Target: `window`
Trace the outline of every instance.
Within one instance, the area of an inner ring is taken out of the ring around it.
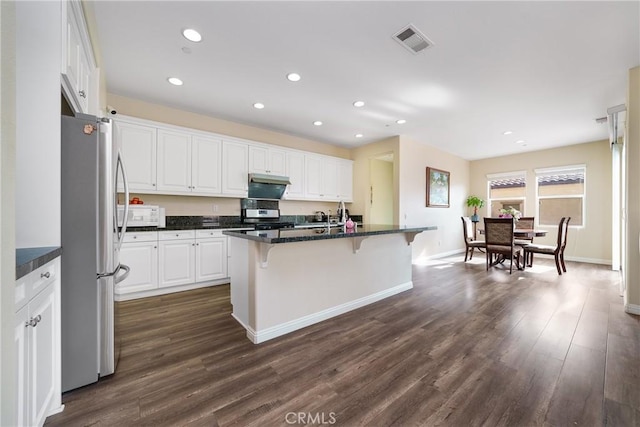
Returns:
[[[538,205],[538,221],[540,225],[556,226],[562,217],[571,217],[570,226],[584,226],[584,209],[585,179],[586,169],[584,165],[577,165],[558,168],[536,169],[536,174]]]
[[[489,217],[498,217],[501,209],[512,207],[520,212],[524,212],[524,203],[526,195],[526,175],[524,171],[495,174],[486,175],[488,180]]]

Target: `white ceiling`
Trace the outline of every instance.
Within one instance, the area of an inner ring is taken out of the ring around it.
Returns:
[[[95,1],[94,6],[101,53],[109,92],[346,147],[355,147],[395,135],[404,135],[470,160],[609,138],[606,124],[596,124],[595,119],[606,115],[606,108],[625,103],[628,69],[640,65],[640,2],[429,2],[297,1],[218,2],[153,1]],[[414,56],[391,36],[411,22],[436,45]],[[183,28],[195,28],[204,36],[201,43],[191,43],[180,35]],[[185,84],[178,88],[167,83],[168,76],[180,77]],[[293,84],[284,77],[290,72],[300,73],[302,80]],[[367,105],[358,109],[351,106],[354,100],[364,100]],[[263,102],[267,107],[261,110],[252,108],[254,102]],[[325,122],[321,127],[313,126],[315,119]],[[404,125],[395,124],[396,119],[408,120]]]

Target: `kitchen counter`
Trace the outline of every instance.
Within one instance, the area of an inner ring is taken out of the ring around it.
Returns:
[[[387,225],[360,225],[351,233],[339,227],[326,228],[236,231],[230,230],[222,232],[230,237],[229,263],[232,315],[246,329],[248,338],[256,344],[269,340],[408,290],[412,288],[412,243],[418,234],[438,229],[434,226],[406,227]]]
[[[309,228],[282,229],[276,230],[252,230],[248,231],[232,230],[224,231],[223,234],[235,237],[271,244],[276,244],[306,241],[362,237],[387,234],[404,233],[418,233],[431,230],[436,230],[437,226],[403,227],[396,225],[360,225],[353,229],[345,229],[341,226],[334,225],[330,228],[309,224]]]
[[[24,248],[16,249],[16,280],[21,278],[58,257],[62,254],[62,247],[36,247],[34,248]]]

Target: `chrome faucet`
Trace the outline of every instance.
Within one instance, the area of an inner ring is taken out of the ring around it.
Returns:
[[[331,211],[329,208],[327,216],[327,225],[329,229],[331,226]]]
[[[339,203],[338,207],[338,211],[340,214],[339,222],[342,224],[345,224],[346,220],[347,220],[346,215],[345,205],[343,200],[340,200]]]

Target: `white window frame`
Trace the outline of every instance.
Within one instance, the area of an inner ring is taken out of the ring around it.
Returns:
[[[586,211],[587,177],[587,169],[586,164],[578,164],[576,165],[569,165],[565,166],[534,169],[535,175],[536,207],[536,225],[543,227],[550,227],[553,225],[540,224],[540,199],[551,199],[582,198],[582,224],[578,225],[569,223],[569,227],[578,229],[586,227]],[[538,178],[541,176],[558,174],[561,173],[572,172],[574,171],[582,171],[584,178],[583,192],[582,195],[566,195],[544,196],[539,196],[539,185]]]
[[[491,209],[492,201],[517,200],[522,200],[522,207],[521,211],[524,216],[525,214],[527,198],[526,196],[527,180],[527,172],[523,170],[521,171],[516,171],[500,173],[494,173],[486,175],[487,183],[487,198],[488,202],[486,205],[486,209],[487,211],[485,216],[491,215]],[[496,198],[491,198],[491,181],[493,180],[509,178],[513,178],[516,177],[523,177],[525,184],[525,195],[520,197]]]

